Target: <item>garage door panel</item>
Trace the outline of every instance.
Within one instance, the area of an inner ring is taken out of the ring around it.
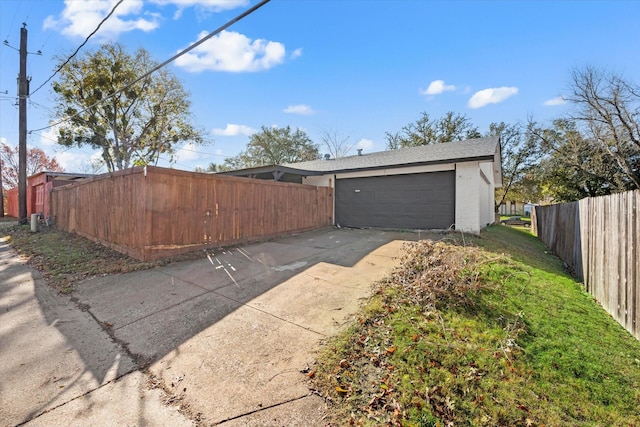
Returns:
[[[447,228],[455,221],[455,171],[446,171],[421,174],[399,175],[362,178],[340,179],[336,181],[336,222],[342,226],[357,227],[416,228]]]

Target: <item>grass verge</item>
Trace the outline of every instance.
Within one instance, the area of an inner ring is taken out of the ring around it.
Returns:
[[[82,280],[93,276],[122,273],[151,268],[182,260],[202,258],[202,252],[190,253],[169,258],[144,262],[140,261],[79,236],[51,229],[45,229],[36,233],[31,233],[29,225],[16,225],[0,228],[0,235],[2,240],[6,241],[35,268],[42,272],[48,284],[60,292],[67,293],[73,292],[74,285]]]
[[[399,266],[387,280],[377,285],[374,295],[359,314],[351,327],[327,344],[311,374],[313,387],[335,405],[330,425],[361,425],[444,426],[455,425],[524,426],[640,426],[640,343],[604,312],[576,281],[564,272],[560,260],[545,252],[544,246],[526,231],[497,226],[491,227],[465,247],[454,243],[421,242],[408,244]]]

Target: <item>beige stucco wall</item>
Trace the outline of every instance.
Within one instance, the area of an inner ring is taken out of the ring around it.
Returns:
[[[456,230],[460,230],[465,232],[478,233],[483,228],[495,221],[494,208],[494,190],[495,184],[494,182],[495,176],[492,162],[470,162],[468,163],[458,163],[456,166]]]
[[[333,174],[329,175],[314,176],[306,177],[302,177],[302,184],[319,186],[324,187],[329,187],[334,188],[335,186],[334,178]]]
[[[455,211],[455,224],[456,230],[477,233],[480,229],[480,188],[479,183],[480,179],[479,166],[478,162],[470,162],[456,164]]]
[[[481,176],[483,180],[481,184],[483,188],[483,192],[481,200],[480,215],[480,223],[481,227],[484,227],[495,222],[495,180],[494,167],[493,163],[487,162],[479,164],[480,168]]]

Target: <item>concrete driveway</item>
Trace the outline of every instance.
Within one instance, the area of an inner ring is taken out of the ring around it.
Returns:
[[[303,370],[313,362],[323,339],[334,334],[349,320],[363,299],[369,295],[371,284],[385,276],[393,265],[404,240],[417,240],[418,234],[370,230],[326,229],[226,250],[203,252],[202,259],[124,275],[97,277],[79,284],[71,299],[53,304],[74,312],[78,324],[71,329],[66,323],[57,324],[49,301],[37,290],[44,284],[36,284],[33,310],[42,310],[45,327],[53,325],[62,343],[51,351],[73,354],[71,365],[81,365],[82,374],[65,392],[50,396],[36,407],[24,396],[12,402],[4,387],[1,404],[16,405],[11,424],[30,421],[28,425],[109,425],[117,414],[119,405],[138,407],[129,425],[159,425],[189,423],[200,425],[306,425],[323,425],[324,401],[309,392]],[[97,404],[98,392],[113,396],[117,404]],[[40,393],[36,386],[26,394]],[[145,398],[148,406],[139,409]],[[45,356],[38,363],[47,364]]]

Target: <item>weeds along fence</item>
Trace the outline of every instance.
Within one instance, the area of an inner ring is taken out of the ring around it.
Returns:
[[[622,325],[637,338],[640,339],[640,190],[606,196],[583,199],[577,202],[536,207],[532,224],[537,235],[584,283],[587,291]]]
[[[209,247],[224,246],[296,232],[322,228],[332,224],[333,206],[332,188],[328,188],[218,175],[187,172],[147,166],[100,176],[71,185],[53,189],[51,195],[51,208],[58,228],[84,236],[141,260],[146,260]]]

